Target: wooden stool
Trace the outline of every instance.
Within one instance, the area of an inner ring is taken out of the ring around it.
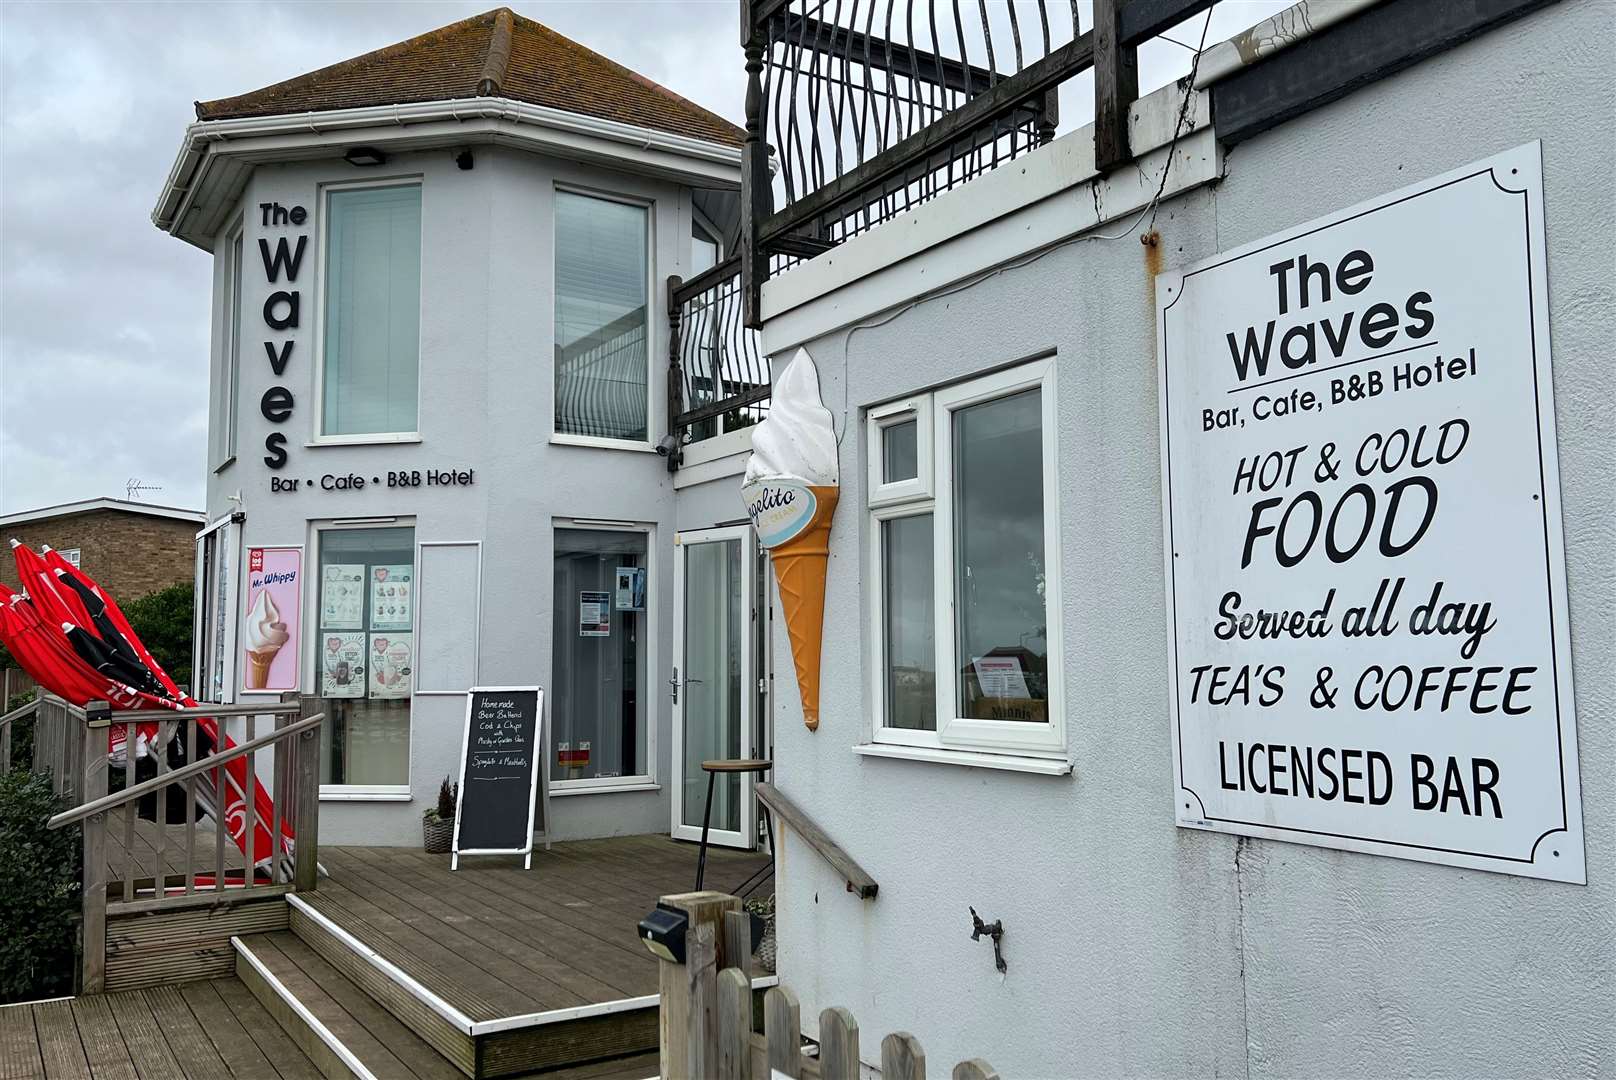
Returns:
[[[695,885],[695,891],[702,891],[708,844],[712,799],[714,794],[716,775],[720,773],[745,773],[762,774],[772,769],[772,761],[764,759],[719,759],[703,761],[701,767],[709,776]]]

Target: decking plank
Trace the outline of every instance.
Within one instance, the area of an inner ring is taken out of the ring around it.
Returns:
[[[33,1005],[32,1008],[45,1077],[50,1080],[93,1080],[80,1037],[70,1001],[61,1000]]]
[[[181,1068],[160,1032],[157,1022],[142,992],[135,991],[107,995],[108,1004],[140,1080],[166,1080],[181,1074]]]
[[[278,1080],[277,1072],[267,1057],[258,1047],[231,1009],[220,996],[212,982],[194,982],[181,985],[180,992],[235,1080]]]
[[[106,998],[98,995],[76,997],[71,1004],[83,1048],[93,1077],[97,1080],[140,1080],[132,1059]]]
[[[31,1080],[43,1074],[44,1070],[35,1024],[32,1004],[18,1004],[0,1008],[0,1077],[4,1080]]]
[[[259,1049],[270,1062],[281,1080],[322,1080],[322,1075],[276,1020],[270,1015],[239,979],[217,980],[212,984],[225,1004]]]
[[[175,985],[148,988],[137,992],[142,994],[182,1073],[189,1080],[218,1080],[231,1075],[228,1067],[203,1029],[202,1025]]]

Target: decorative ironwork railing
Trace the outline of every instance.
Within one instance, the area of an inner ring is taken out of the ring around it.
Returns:
[[[1074,0],[745,0],[742,33],[748,79],[743,167],[742,294],[745,324],[759,326],[762,286],[777,255],[812,256],[1050,141],[1058,123],[1057,92],[1062,83],[1094,69],[1096,164],[1104,172],[1128,161],[1127,110],[1138,94],[1136,46],[1213,5],[1216,0],[1094,0],[1094,25],[1084,31]]]
[[[769,364],[761,352],[756,331],[746,325],[742,305],[740,258],[736,255],[686,282],[676,276],[669,279],[670,350],[667,395],[673,444],[667,456],[670,471],[678,468],[684,444],[751,426],[767,415],[771,382]]]

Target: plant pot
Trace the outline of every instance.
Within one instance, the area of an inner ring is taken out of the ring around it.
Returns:
[[[424,851],[429,854],[445,854],[451,850],[454,828],[453,819],[439,818],[434,810],[423,817],[423,843]]]

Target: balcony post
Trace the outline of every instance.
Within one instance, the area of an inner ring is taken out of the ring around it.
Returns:
[[[761,222],[772,212],[772,188],[768,166],[768,145],[764,138],[766,104],[762,81],[768,27],[759,23],[753,0],[741,0],[741,42],[746,58],[747,87],[745,101],[745,138],[742,151],[741,266],[742,312],[744,324],[753,330],[761,328],[761,290],[769,270],[768,256],[758,245]]]
[[[1129,136],[1128,119],[1131,106],[1138,96],[1137,48],[1123,43],[1121,23],[1123,0],[1094,0],[1095,141],[1095,167],[1102,174],[1130,162],[1132,156]]]
[[[667,302],[669,329],[669,357],[666,392],[669,443],[665,466],[670,473],[677,472],[682,458],[683,432],[678,425],[678,417],[684,411],[682,353],[682,305],[677,294],[684,281],[680,275],[671,275],[667,281]]]

